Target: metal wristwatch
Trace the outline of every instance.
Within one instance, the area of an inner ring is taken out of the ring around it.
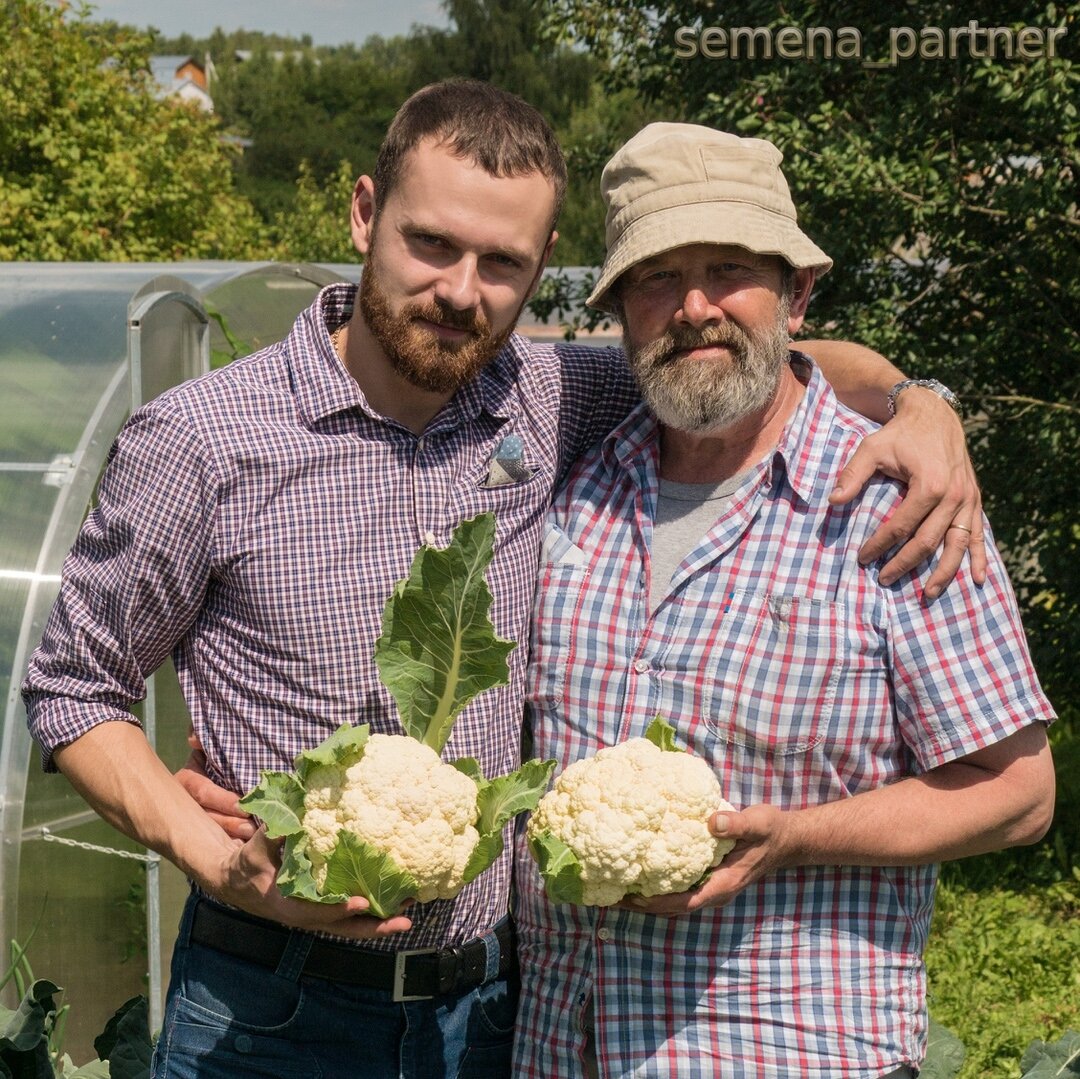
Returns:
[[[896,399],[905,390],[914,386],[926,388],[940,397],[954,409],[958,415],[962,415],[961,403],[955,393],[938,380],[934,379],[906,379],[893,386],[888,395],[887,400],[888,411],[890,416],[895,416]]]

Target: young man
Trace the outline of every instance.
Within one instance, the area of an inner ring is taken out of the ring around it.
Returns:
[[[315,745],[342,722],[368,722],[375,731],[398,731],[395,709],[371,662],[383,604],[421,544],[444,545],[459,522],[488,510],[498,519],[497,553],[489,573],[496,631],[525,645],[544,511],[567,467],[626,413],[634,399],[633,383],[617,350],[533,346],[511,332],[550,255],[566,174],[548,124],[524,102],[482,83],[455,81],[427,88],[407,101],[391,126],[374,174],[357,182],[351,221],[354,242],[366,259],[362,285],[327,288],[285,341],[164,395],[133,416],[116,443],[97,504],[71,554],[58,602],[24,685],[31,726],[49,767],[59,767],[107,820],[183,868],[196,886],[180,928],[155,1075],[506,1075],[515,1004],[507,930],[510,853],[454,900],[421,905],[383,923],[367,915],[363,899],[328,907],[282,898],[275,885],[277,851],[262,833],[234,842],[210,819],[156,757],[127,710],[143,693],[143,678],[172,654],[211,778],[232,793],[248,791],[263,769],[288,769],[297,751]],[[510,685],[482,695],[457,721],[448,754],[477,757],[486,775],[503,773],[518,763],[525,647],[512,653]],[[906,447],[924,429],[923,446],[959,445],[959,427],[936,396],[914,389],[903,396],[906,413],[878,446]],[[943,527],[942,515],[978,503],[971,484],[929,511],[929,525],[915,528],[929,501],[918,496],[907,526],[918,546]],[[506,445],[521,445],[519,480],[508,482],[491,463]],[[848,495],[875,466],[871,449],[846,474]],[[879,403],[899,375],[885,363],[873,381]],[[904,528],[892,521],[876,541],[887,549]],[[401,1000],[394,972],[403,973],[413,999]],[[962,449],[951,470],[967,471]]]
[[[814,278],[832,263],[799,229],[775,146],[690,125],[654,123],[625,144],[604,170],[609,252],[591,303],[616,314],[644,403],[577,465],[551,509],[536,605],[530,687],[531,752],[566,765],[643,732],[658,712],[675,725],[681,745],[708,760],[737,813],[716,814],[713,829],[738,843],[702,886],[685,894],[633,900],[611,909],[551,905],[522,842],[516,864],[515,912],[523,981],[516,1076],[567,1079],[580,1075],[674,1077],[738,1076],[742,1079],[909,1079],[925,1050],[926,1018],[923,962],[938,862],[1039,839],[1052,819],[1054,776],[1044,727],[1054,716],[1033,672],[1010,587],[995,550],[983,589],[963,570],[940,598],[929,599],[918,574],[887,585],[876,566],[860,564],[859,549],[901,497],[896,482],[877,476],[846,506],[829,502],[833,474],[870,425],[840,404],[810,360],[787,347],[802,323]],[[950,529],[954,543],[966,544],[972,522],[958,516]]]

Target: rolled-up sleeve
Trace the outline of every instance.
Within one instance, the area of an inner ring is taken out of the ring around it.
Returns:
[[[212,460],[190,419],[164,396],[133,415],[113,445],[96,500],[65,562],[60,590],[22,688],[31,733],[40,747],[45,768],[53,771],[52,755],[58,747],[71,743],[99,723],[116,720],[133,721],[129,706],[145,696],[145,678],[160,666],[199,615],[213,563],[216,490]]]

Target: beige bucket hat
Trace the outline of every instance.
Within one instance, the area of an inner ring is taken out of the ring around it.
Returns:
[[[736,244],[756,253],[780,256],[796,269],[814,268],[820,276],[831,268],[833,261],[798,228],[795,207],[780,166],[784,156],[770,141],[744,138],[702,126],[678,123],[654,123],[646,126],[613,155],[603,170],[601,185],[606,208],[606,257],[599,280],[586,303],[597,309],[614,312],[608,293],[621,274],[635,264],[667,250],[698,243]]]

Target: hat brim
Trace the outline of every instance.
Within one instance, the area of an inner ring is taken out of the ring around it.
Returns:
[[[630,223],[609,250],[597,282],[586,303],[597,310],[615,314],[617,305],[611,302],[610,289],[625,271],[640,262],[676,248],[703,243],[739,246],[758,254],[779,256],[796,269],[813,269],[820,275],[829,272],[833,261],[805,235],[791,219],[749,203],[704,201],[660,209]]]

